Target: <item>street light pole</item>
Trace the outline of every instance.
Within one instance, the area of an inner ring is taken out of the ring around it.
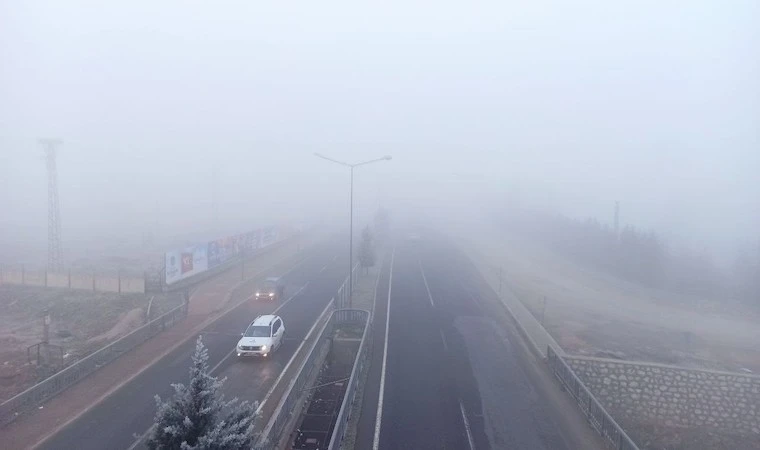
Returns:
[[[348,286],[348,306],[350,309],[352,305],[353,283],[353,209],[353,190],[354,168],[360,166],[382,161],[392,160],[390,155],[383,156],[383,157],[354,164],[350,164],[345,162],[336,160],[325,156],[318,153],[314,153],[315,156],[343,166],[349,167],[350,171],[350,203],[349,242],[349,257]]]
[[[350,166],[350,216],[349,239],[349,292],[348,296],[349,302],[348,308],[352,307],[353,279],[353,182],[354,166]]]

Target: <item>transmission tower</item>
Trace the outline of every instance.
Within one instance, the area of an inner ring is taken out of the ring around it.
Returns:
[[[55,139],[41,139],[40,143],[43,147],[46,155],[48,182],[48,269],[52,271],[62,271],[63,267],[61,252],[60,237],[61,233],[59,205],[59,198],[57,184],[56,153],[57,147],[62,144],[62,141]]]

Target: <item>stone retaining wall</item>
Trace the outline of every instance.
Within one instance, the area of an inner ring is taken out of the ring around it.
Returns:
[[[589,389],[613,416],[634,421],[646,421],[673,427],[700,428],[707,427],[744,435],[750,434],[760,436],[760,377],[733,373],[692,369],[656,364],[628,362],[608,359],[565,356],[565,360]]]

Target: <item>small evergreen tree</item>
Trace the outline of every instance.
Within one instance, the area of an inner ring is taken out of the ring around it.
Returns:
[[[371,233],[368,226],[363,231],[362,236],[362,240],[359,253],[359,257],[362,267],[367,268],[374,266],[375,262],[375,256]]]
[[[154,424],[148,434],[147,447],[152,450],[228,450],[251,447],[253,443],[253,429],[256,417],[257,405],[246,402],[226,401],[220,391],[224,381],[210,375],[208,365],[208,352],[199,336],[196,347],[190,372],[190,382],[188,386],[179,383],[173,384],[174,394],[170,400],[164,401],[156,395],[157,410]]]

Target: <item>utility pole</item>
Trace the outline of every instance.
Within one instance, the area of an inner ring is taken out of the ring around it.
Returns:
[[[61,272],[63,264],[61,253],[60,240],[61,229],[60,224],[59,199],[57,181],[56,152],[58,146],[62,144],[62,141],[58,139],[40,139],[40,143],[43,147],[46,155],[48,182],[48,269],[55,272]]]

